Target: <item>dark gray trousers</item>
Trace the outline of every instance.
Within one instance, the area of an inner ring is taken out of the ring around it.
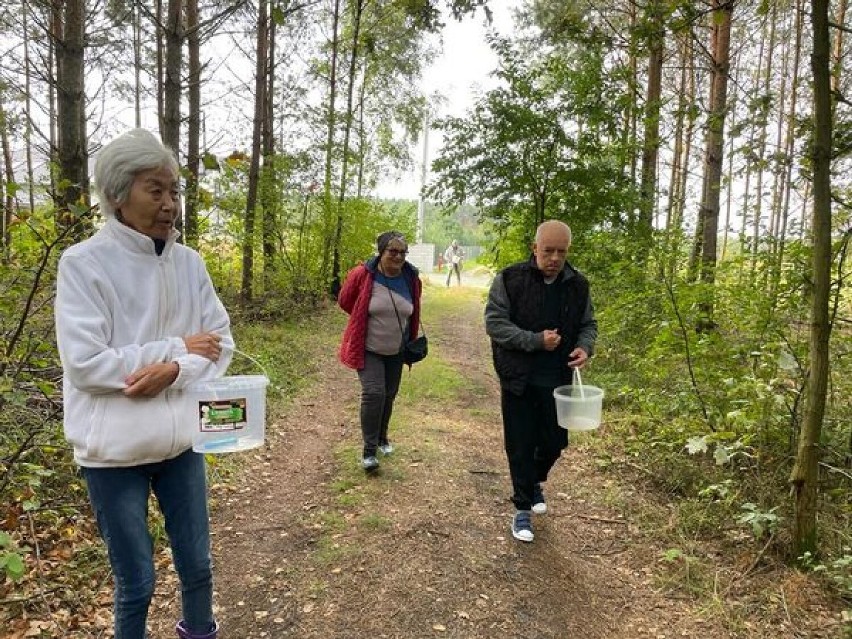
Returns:
[[[404,364],[402,354],[387,356],[380,355],[367,351],[365,355],[365,366],[358,373],[362,388],[361,397],[360,416],[363,439],[363,456],[375,455],[379,445],[388,444],[388,428],[392,413],[394,401],[399,389]]]

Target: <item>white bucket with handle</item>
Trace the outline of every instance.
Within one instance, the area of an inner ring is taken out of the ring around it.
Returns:
[[[267,375],[237,375],[198,381],[187,385],[187,394],[190,399],[191,413],[189,417],[193,424],[193,450],[200,453],[225,453],[249,450],[263,445],[265,439],[266,391],[269,381]],[[235,349],[235,353],[243,355],[262,368],[254,359]]]
[[[556,387],[552,393],[556,403],[557,419],[560,426],[569,431],[589,431],[597,429],[600,425],[602,412],[603,389],[595,386],[583,385],[579,369],[573,368],[573,384]]]

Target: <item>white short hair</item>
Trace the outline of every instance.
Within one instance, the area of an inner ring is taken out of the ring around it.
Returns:
[[[100,196],[100,209],[106,217],[115,217],[116,207],[126,202],[136,175],[143,171],[164,168],[172,169],[177,176],[179,169],[179,164],[173,151],[167,147],[154,135],[146,129],[135,128],[114,139],[101,149],[97,157],[94,172],[96,189]]]

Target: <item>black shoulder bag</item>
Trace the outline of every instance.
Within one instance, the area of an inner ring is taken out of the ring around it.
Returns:
[[[411,365],[424,359],[428,353],[428,341],[423,324],[421,319],[420,324],[421,334],[413,340],[408,340],[403,346],[403,359],[404,363],[411,367]],[[391,299],[401,332],[403,341],[406,338],[405,334],[401,321],[390,287],[386,286]]]

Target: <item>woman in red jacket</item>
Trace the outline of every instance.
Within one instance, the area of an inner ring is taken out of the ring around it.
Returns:
[[[420,324],[420,305],[422,285],[417,269],[405,260],[408,250],[404,236],[396,231],[386,231],[377,238],[377,256],[355,267],[349,272],[338,296],[339,306],[350,315],[339,350],[340,362],[357,371],[362,386],[360,416],[363,439],[362,467],[367,472],[375,471],[379,468],[378,451],[387,456],[394,451],[388,439],[388,428],[403,369],[402,345],[417,337]]]

